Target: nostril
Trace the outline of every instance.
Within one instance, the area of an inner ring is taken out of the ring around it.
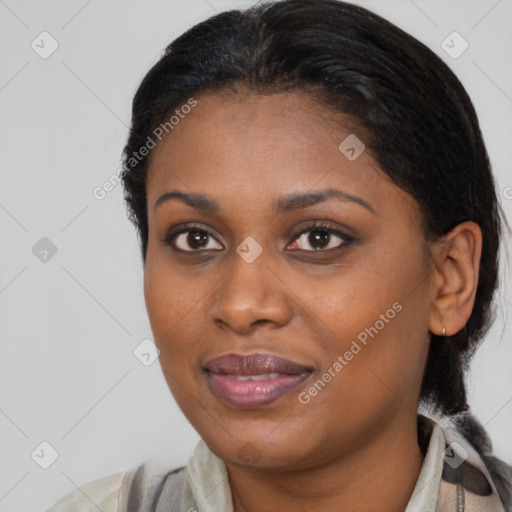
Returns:
[[[253,322],[253,326],[254,324],[265,323],[269,322],[271,320],[265,319],[260,319]]]

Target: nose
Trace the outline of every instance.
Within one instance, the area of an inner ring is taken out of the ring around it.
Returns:
[[[222,330],[228,328],[240,334],[246,334],[252,332],[259,325],[266,324],[270,327],[277,327],[286,325],[292,317],[292,310],[287,287],[268,266],[265,260],[264,253],[255,261],[248,263],[235,253],[232,269],[221,282],[217,293],[214,297],[211,309],[213,320]]]

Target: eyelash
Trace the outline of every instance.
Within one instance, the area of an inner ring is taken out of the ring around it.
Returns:
[[[297,249],[292,252],[299,251],[310,253],[325,253],[333,251],[341,251],[356,240],[354,238],[328,225],[316,221],[294,235],[289,245],[294,242],[305,233],[317,231],[327,232],[338,237],[344,241],[337,246],[329,249],[315,249],[311,250]],[[166,245],[177,251],[185,253],[197,253],[206,252],[210,250],[200,249],[183,250],[173,246],[173,243],[180,234],[192,232],[196,232],[203,233],[216,240],[215,236],[206,228],[194,224],[190,224],[169,231],[161,241]],[[214,249],[215,252],[220,249]]]
[[[355,238],[350,236],[343,232],[330,226],[320,222],[315,221],[314,223],[306,227],[296,234],[295,234],[290,243],[295,241],[304,234],[310,232],[319,231],[328,233],[335,236],[339,237],[342,241],[338,246],[328,249],[320,249],[306,250],[296,249],[299,251],[319,253],[326,253],[332,251],[340,251],[344,249],[349,245],[355,241]]]

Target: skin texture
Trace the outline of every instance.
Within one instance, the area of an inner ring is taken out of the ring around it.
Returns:
[[[252,94],[242,90],[200,95],[197,105],[153,151],[147,185],[149,236],[144,282],[146,304],[164,375],[179,407],[213,452],[226,462],[235,511],[277,511],[372,510],[403,511],[414,488],[424,458],[417,443],[416,418],[422,374],[428,352],[429,332],[452,334],[463,328],[472,310],[476,288],[482,236],[477,225],[466,221],[437,243],[427,243],[422,234],[420,210],[415,200],[381,172],[368,150],[350,162],[337,147],[352,132],[364,141],[364,136],[348,118],[330,113],[304,93]],[[210,392],[203,369],[206,360],[231,352],[275,354],[315,369],[312,375],[300,388],[270,404],[256,409],[238,409],[223,402]],[[373,325],[397,302],[402,308],[306,405],[297,399],[343,355],[361,332]],[[283,214],[273,212],[273,201],[285,195],[335,188],[367,201],[373,211],[351,201],[334,198]],[[181,235],[181,250],[163,242],[170,228],[189,223],[213,233],[198,250]],[[217,213],[204,212],[176,198],[155,206],[158,197],[171,190],[208,195],[220,204]],[[315,234],[317,220],[354,238],[350,244],[335,235],[327,235],[328,248],[341,245],[342,249],[316,249],[311,235],[295,236],[308,225]],[[235,252],[238,245],[250,235],[264,250],[254,262],[248,263]],[[241,456],[249,449],[255,454],[249,462]]]

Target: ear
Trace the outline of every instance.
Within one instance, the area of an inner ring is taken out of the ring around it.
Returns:
[[[431,332],[441,336],[444,328],[448,337],[460,331],[466,324],[472,312],[477,289],[482,245],[482,235],[480,227],[475,222],[467,221],[458,225],[439,241],[435,243],[432,252],[435,267],[434,290],[434,300],[430,317],[429,327]]]

